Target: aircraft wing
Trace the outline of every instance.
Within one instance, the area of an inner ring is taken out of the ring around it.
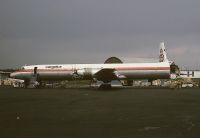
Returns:
[[[115,69],[105,68],[103,69],[102,69],[95,73],[94,76],[97,80],[104,81],[119,80],[123,78],[125,78],[125,76],[120,75]]]

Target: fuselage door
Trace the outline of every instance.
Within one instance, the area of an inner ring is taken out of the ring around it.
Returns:
[[[34,67],[34,75],[38,74],[37,73],[37,68],[39,67]]]

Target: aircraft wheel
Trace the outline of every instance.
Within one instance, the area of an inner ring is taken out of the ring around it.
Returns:
[[[24,88],[28,88],[29,84],[29,81],[25,80],[24,83]]]
[[[101,84],[99,88],[100,89],[111,89],[112,88],[111,84]]]

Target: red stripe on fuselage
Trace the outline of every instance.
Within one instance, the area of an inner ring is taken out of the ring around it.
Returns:
[[[67,69],[37,69],[38,72],[60,72],[71,71],[73,70]],[[35,70],[33,69],[26,69],[24,70],[19,70],[15,72],[32,72]]]
[[[143,71],[152,70],[170,70],[170,67],[118,67],[113,69],[116,69],[114,70],[121,71],[136,70],[140,70],[138,71],[145,70]],[[62,72],[73,71],[72,69],[37,69],[38,72]],[[26,69],[24,70],[19,70],[15,72],[32,72],[35,70],[33,69]],[[78,70],[80,69],[75,69]]]
[[[170,70],[170,67],[117,67],[119,68],[114,68],[117,70]]]

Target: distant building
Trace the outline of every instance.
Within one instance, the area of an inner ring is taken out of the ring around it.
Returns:
[[[8,78],[9,78],[9,74],[11,73],[5,72],[0,71],[0,80],[4,80]]]
[[[180,72],[180,76],[183,78],[187,78],[196,79],[200,79],[200,71],[194,70],[183,70],[181,71]]]
[[[7,72],[0,71],[0,85],[4,85],[7,84],[7,79],[8,81],[9,75],[11,73]]]

